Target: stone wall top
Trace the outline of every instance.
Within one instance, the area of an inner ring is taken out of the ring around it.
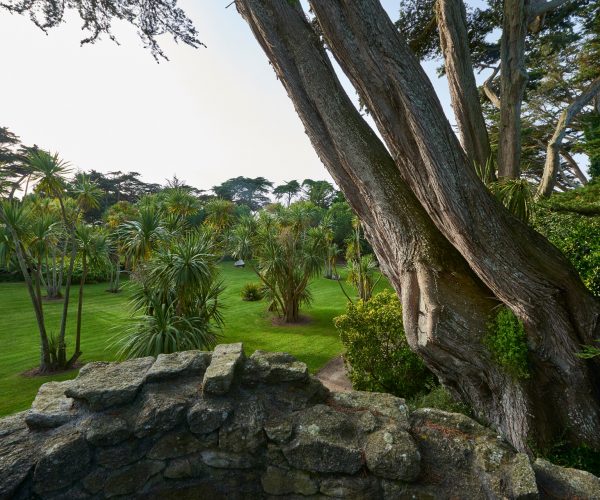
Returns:
[[[306,365],[288,354],[257,351],[247,358],[241,344],[218,345],[212,353],[192,351],[112,363],[88,363],[73,381],[44,383],[30,410],[0,420],[0,499],[17,498],[71,499],[86,498],[361,498],[538,498],[557,490],[561,497],[600,498],[600,480],[589,473],[561,468],[540,460],[532,464],[527,456],[514,451],[500,436],[465,416],[432,409],[410,411],[404,400],[387,394],[359,392],[332,393],[308,373]]]

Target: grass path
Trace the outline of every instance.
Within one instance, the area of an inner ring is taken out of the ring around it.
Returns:
[[[274,326],[263,302],[243,302],[240,297],[240,291],[245,282],[256,281],[254,275],[249,269],[235,269],[228,261],[222,265],[222,276],[226,286],[223,296],[225,325],[221,342],[243,342],[248,355],[257,349],[289,352],[305,362],[313,373],[342,351],[341,341],[332,323],[333,318],[345,309],[345,299],[336,282],[324,279],[315,279],[311,286],[314,301],[311,307],[305,308],[302,312],[310,317],[310,323],[294,326]],[[46,377],[25,378],[22,373],[36,366],[39,361],[39,341],[33,311],[24,285],[19,283],[1,283],[0,288],[0,416],[28,408],[40,385],[50,380],[63,380],[75,377],[76,372]],[[119,294],[106,293],[106,284],[94,284],[85,286],[85,294],[82,337],[83,363],[95,360],[115,360],[115,349],[110,347],[111,340],[128,319],[127,290]],[[58,332],[62,302],[44,304],[49,332]],[[76,290],[72,297],[67,344],[69,354],[73,343],[77,294]]]

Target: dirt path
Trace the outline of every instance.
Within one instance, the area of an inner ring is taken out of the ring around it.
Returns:
[[[342,356],[341,355],[332,359],[320,370],[315,375],[327,388],[333,391],[348,391],[352,390],[352,386],[346,370]]]

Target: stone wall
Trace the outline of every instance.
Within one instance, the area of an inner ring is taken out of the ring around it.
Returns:
[[[463,415],[427,409],[410,412],[403,400],[390,395],[359,392],[331,393],[307,372],[306,365],[285,354],[258,351],[246,359],[241,344],[219,345],[213,353],[192,351],[115,363],[91,363],[83,367],[75,380],[43,384],[30,410],[0,420],[0,498],[28,498],[67,499],[92,498],[199,499],[322,498],[394,499],[405,498],[564,498],[600,498],[600,480],[585,472],[559,468],[541,460],[532,465],[526,455],[517,453],[493,432]]]

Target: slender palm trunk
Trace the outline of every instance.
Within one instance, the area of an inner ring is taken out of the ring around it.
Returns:
[[[87,276],[87,258],[85,250],[82,254],[82,274],[80,280],[76,326],[76,340],[74,353],[67,363],[68,368],[72,366],[81,355],[80,343],[81,337],[82,315],[83,305],[84,287]]]

